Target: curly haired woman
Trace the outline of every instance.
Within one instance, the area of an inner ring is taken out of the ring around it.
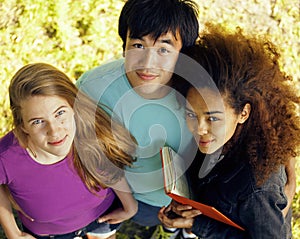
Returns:
[[[207,32],[200,36],[199,42],[185,51],[185,55],[181,55],[175,72],[182,77],[175,82],[178,91],[186,98],[186,118],[189,129],[193,134],[198,147],[198,152],[188,172],[192,188],[197,201],[213,206],[245,229],[244,231],[212,219],[186,205],[180,205],[174,202],[160,211],[159,218],[167,227],[176,227],[189,228],[200,238],[258,239],[291,238],[291,211],[283,211],[289,208],[285,187],[287,180],[285,166],[295,162],[295,158],[299,153],[300,138],[299,133],[299,106],[300,100],[291,84],[291,79],[282,72],[278,62],[280,56],[271,42],[244,36],[240,30],[232,33],[221,28],[210,26]],[[174,219],[167,216],[170,209],[179,215]]]

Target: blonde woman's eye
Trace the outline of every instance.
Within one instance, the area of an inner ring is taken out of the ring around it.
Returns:
[[[65,110],[61,110],[57,112],[56,116],[60,116],[64,114],[66,111]]]
[[[34,126],[35,126],[39,125],[43,123],[43,120],[39,119],[35,119],[37,120],[33,120],[31,124]]]

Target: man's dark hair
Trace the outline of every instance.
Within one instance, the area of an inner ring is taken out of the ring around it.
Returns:
[[[198,12],[198,7],[196,3],[191,0],[128,0],[125,4],[121,12],[119,19],[119,34],[123,41],[123,50],[125,50],[127,33],[130,29],[130,38],[140,38],[149,34],[156,40],[163,34],[171,31],[176,38],[176,31],[178,30],[182,40],[182,48],[193,45],[197,38],[199,33]]]

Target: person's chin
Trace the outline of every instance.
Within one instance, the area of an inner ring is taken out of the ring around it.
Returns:
[[[201,153],[206,154],[212,154],[217,151],[211,147],[203,147],[199,146],[199,149]]]

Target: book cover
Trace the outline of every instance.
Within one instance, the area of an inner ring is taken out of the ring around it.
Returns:
[[[176,201],[180,203],[189,205],[196,209],[201,210],[202,214],[211,218],[222,222],[235,227],[241,230],[245,230],[215,208],[211,206],[200,203],[191,199],[191,194],[185,174],[185,168],[183,159],[174,151],[171,147],[165,146],[160,151],[162,161],[162,165],[164,181],[164,187],[166,194]]]

